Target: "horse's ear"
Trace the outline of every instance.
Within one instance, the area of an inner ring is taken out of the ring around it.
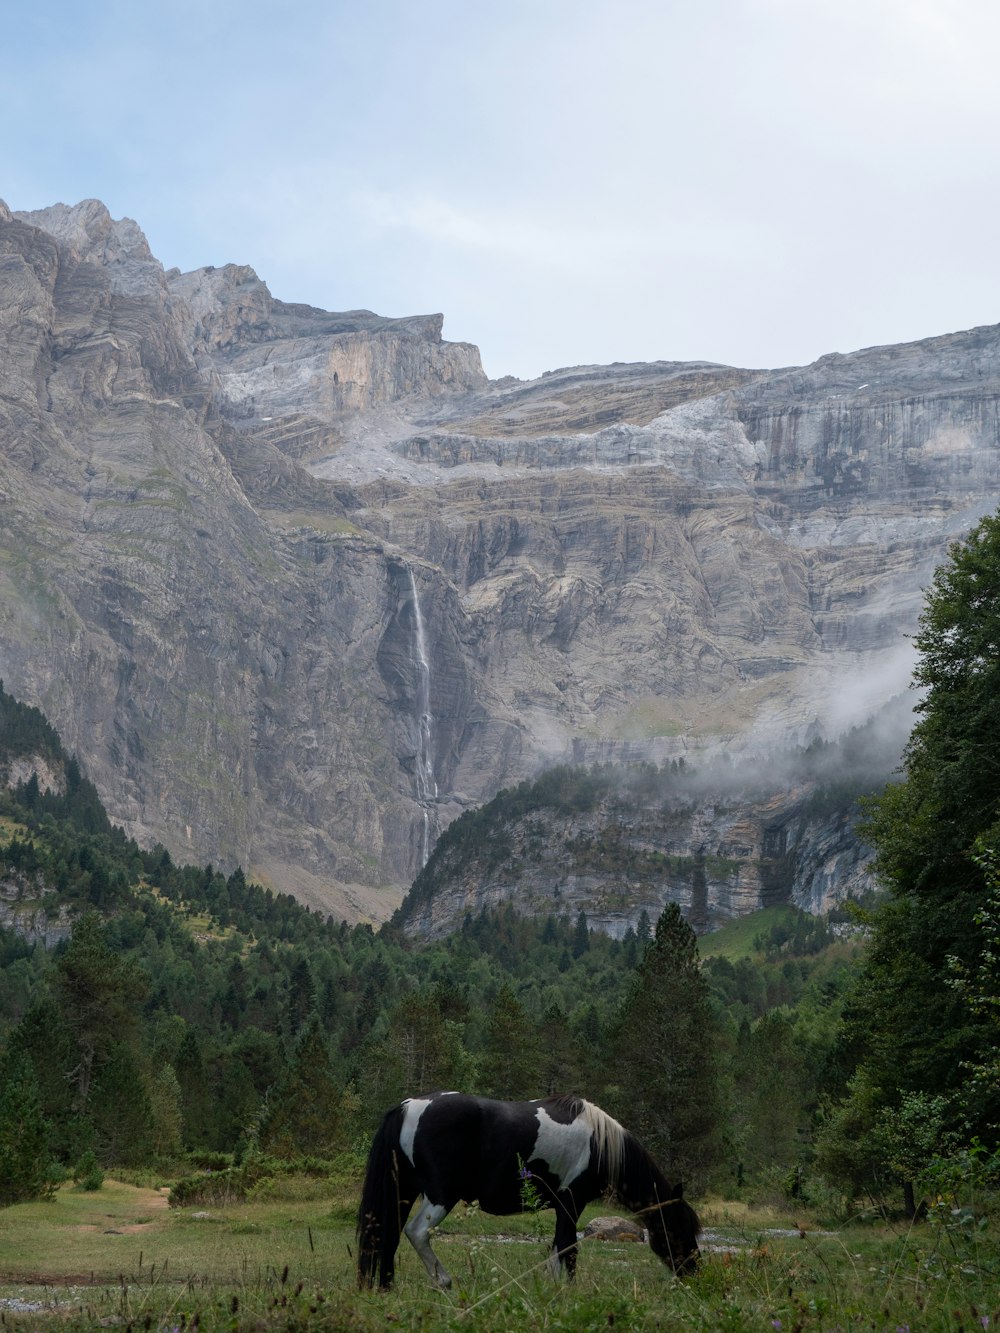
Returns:
[[[682,1181],[679,1181],[673,1188],[673,1194],[675,1198],[679,1200],[683,1199],[684,1190]]]

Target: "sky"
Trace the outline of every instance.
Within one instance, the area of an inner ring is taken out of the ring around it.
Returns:
[[[277,298],[337,310],[365,308],[392,316],[444,312],[444,337],[478,344],[488,375],[529,378],[562,366],[616,361],[703,360],[754,367],[804,364],[825,353],[914,339],[1000,321],[997,219],[1000,214],[1000,6],[993,0],[342,0],[35,0],[7,8],[0,45],[0,195],[13,210],[99,197],[116,217],[134,217],[165,267],[250,263]]]

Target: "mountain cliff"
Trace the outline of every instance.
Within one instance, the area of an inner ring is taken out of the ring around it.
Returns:
[[[663,765],[556,766],[455,820],[444,832],[392,921],[409,936],[444,936],[465,920],[512,904],[521,915],[575,921],[583,912],[590,928],[621,938],[645,916],[655,922],[668,902],[677,902],[694,929],[705,933],[731,918],[785,903],[815,914],[828,912],[848,897],[862,898],[876,888],[868,849],[855,832],[860,798],[885,785],[900,754],[912,715],[908,699],[899,695],[868,722],[832,742],[817,741],[784,754],[772,753],[767,763],[718,755],[696,767],[678,759]]]
[[[114,819],[141,842],[161,841],[176,856],[246,869],[338,915],[386,919],[454,816],[553,761],[665,761],[720,749],[746,755],[839,732],[872,712],[905,684],[922,590],[949,543],[1000,500],[1000,329],[990,327],[773,372],[666,362],[559,370],[532,382],[486,380],[475,347],[443,341],[441,316],[395,319],[281,303],[247,266],[165,272],[136,225],[89,201],[22,214],[0,206],[0,674],[15,695],[41,708],[80,759]]]

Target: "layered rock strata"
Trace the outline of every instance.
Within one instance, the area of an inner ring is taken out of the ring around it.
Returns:
[[[1000,329],[988,328],[773,372],[668,363],[571,368],[530,383],[485,380],[475,347],[443,342],[440,316],[388,320],[363,311],[335,314],[277,301],[248,267],[164,272],[136,225],[92,202],[19,215],[0,209],[0,545],[0,676],[17,696],[42,708],[93,778],[113,818],[144,842],[160,841],[180,858],[237,864],[338,914],[383,920],[420,867],[429,842],[456,814],[553,758],[656,758],[829,734],[864,716],[904,683],[922,592],[949,543],[1000,500]],[[419,600],[426,672],[419,666],[413,588]]]

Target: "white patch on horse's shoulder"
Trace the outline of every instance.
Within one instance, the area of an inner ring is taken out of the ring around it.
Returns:
[[[406,1098],[402,1104],[405,1108],[404,1118],[400,1133],[400,1147],[412,1165],[415,1165],[414,1156],[414,1142],[418,1124],[423,1113],[432,1102],[432,1098]]]
[[[537,1158],[542,1161],[559,1181],[560,1189],[565,1189],[586,1170],[590,1162],[591,1144],[591,1128],[582,1114],[568,1124],[560,1123],[552,1118],[542,1105],[535,1112],[539,1127],[537,1136],[529,1161]]]

